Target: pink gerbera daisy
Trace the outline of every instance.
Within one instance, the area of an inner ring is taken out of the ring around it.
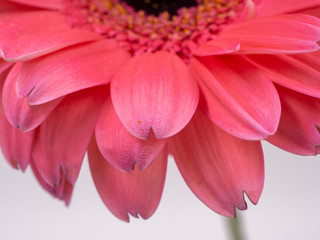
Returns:
[[[214,211],[225,216],[235,216],[235,208],[246,209],[243,192],[256,204],[262,192],[264,177],[263,155],[260,140],[266,139],[281,148],[294,153],[304,155],[315,155],[320,145],[319,125],[320,95],[320,39],[319,0],[195,0],[182,1],[78,0],[0,0],[0,47],[2,58],[0,63],[2,98],[0,121],[0,142],[4,155],[11,165],[24,171],[29,164],[40,183],[48,192],[68,204],[87,150],[93,179],[103,202],[116,217],[129,221],[128,214],[148,219],[159,205],[165,179],[168,153],[172,154],[185,181],[198,198]]]

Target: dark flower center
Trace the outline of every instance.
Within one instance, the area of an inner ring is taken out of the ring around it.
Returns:
[[[167,11],[171,15],[175,15],[177,12],[177,10],[183,7],[187,7],[197,6],[197,0],[146,0],[126,0],[124,1],[136,10],[144,10],[147,14],[154,15],[158,15],[162,12]]]

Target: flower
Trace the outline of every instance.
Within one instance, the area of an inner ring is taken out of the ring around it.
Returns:
[[[297,1],[249,0],[148,1],[92,0],[2,0],[0,4],[0,23],[1,29],[0,46],[2,58],[0,64],[2,96],[0,120],[0,145],[9,164],[24,171],[29,164],[43,188],[68,205],[85,155],[87,151],[93,180],[103,202],[115,216],[125,221],[129,220],[128,214],[137,217],[148,218],[153,214],[159,204],[165,179],[168,153],[172,154],[185,181],[198,198],[214,211],[225,216],[235,216],[235,208],[246,209],[243,191],[255,205],[261,195],[264,179],[264,160],[260,141],[264,139],[287,151],[303,155],[317,154],[320,144],[319,127],[320,67],[320,20],[314,16],[319,15],[320,0]]]

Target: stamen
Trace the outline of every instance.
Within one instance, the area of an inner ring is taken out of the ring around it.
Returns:
[[[196,0],[197,4],[190,7],[180,7],[174,15],[168,11],[161,11],[158,15],[150,14],[144,9],[137,10],[137,4],[129,5],[131,1],[111,0],[68,0],[69,2],[66,12],[69,16],[70,24],[74,27],[88,28],[108,38],[117,40],[120,45],[134,55],[139,55],[145,52],[153,52],[162,50],[174,53],[185,59],[192,57],[192,52],[197,46],[215,38],[218,32],[227,25],[235,21],[244,7],[244,0]],[[153,4],[158,4],[158,8],[168,8],[164,5],[160,5],[160,3],[171,1],[160,1],[144,0],[144,4],[148,5]],[[194,1],[187,1],[190,5]],[[133,0],[133,2],[138,2],[138,0]]]

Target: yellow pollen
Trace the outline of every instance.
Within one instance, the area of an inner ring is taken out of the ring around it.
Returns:
[[[134,55],[139,55],[145,52],[152,52],[161,50],[168,51],[175,53],[186,59],[192,57],[192,49],[200,44],[214,39],[224,25],[236,21],[245,4],[245,0],[198,0],[197,5],[191,8],[182,7],[175,13],[171,14],[167,11],[163,11],[156,16],[148,13],[143,10],[137,10],[122,0],[81,0],[79,10],[79,18],[75,18],[75,21],[71,21],[74,27],[85,25],[92,25],[92,29],[107,38],[113,39],[114,38],[118,39],[119,45]],[[143,0],[144,4],[149,4],[148,8],[160,9],[161,5],[155,1],[149,0]],[[83,17],[88,20],[83,23]]]
[[[113,5],[111,1],[109,0],[105,0],[105,4],[110,11],[113,7]]]
[[[127,14],[126,13],[126,10],[124,8],[121,4],[117,4],[116,6],[119,12],[123,15]]]

